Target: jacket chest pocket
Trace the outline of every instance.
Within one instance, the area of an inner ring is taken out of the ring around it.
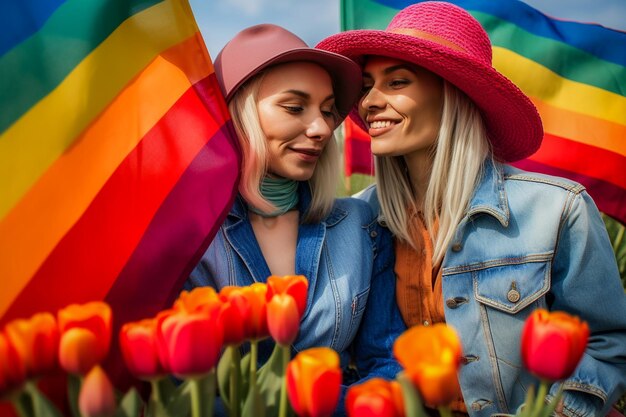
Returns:
[[[474,273],[473,282],[474,297],[478,302],[483,332],[486,344],[491,346],[492,351],[501,366],[521,369],[520,346],[522,328],[527,317],[535,309],[539,307],[546,308],[546,301],[545,296],[550,288],[550,261],[510,264],[484,269]],[[502,372],[501,376],[505,386],[514,382],[505,380],[518,372]]]
[[[473,280],[474,294],[477,301],[484,305],[508,314],[516,314],[543,297],[550,290],[550,262],[544,261],[542,262],[530,262],[515,264],[510,264],[481,270],[476,273]]]

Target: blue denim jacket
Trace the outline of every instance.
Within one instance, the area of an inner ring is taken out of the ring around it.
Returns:
[[[346,369],[352,352],[360,377],[378,376],[390,379],[401,369],[391,353],[394,340],[405,328],[395,301],[394,253],[391,237],[387,230],[379,226],[371,209],[365,202],[355,199],[336,199],[330,214],[320,224],[303,224],[299,226],[296,250],[296,274],[304,275],[309,281],[308,299],[299,334],[293,346],[295,352],[311,347],[326,346],[339,352],[342,368]],[[244,200],[239,196],[213,241],[185,285],[187,289],[199,286],[211,286],[217,289],[230,285],[245,286],[257,282],[265,282],[270,272],[253,232]],[[299,190],[301,215],[310,203],[310,192],[306,183],[301,183]],[[259,345],[259,362],[263,364],[270,355],[273,344],[269,339]]]
[[[465,402],[472,417],[487,417],[494,413],[513,413],[524,402],[527,389],[539,382],[523,368],[520,353],[520,334],[525,320],[534,308],[565,311],[579,316],[588,322],[591,332],[587,349],[575,373],[565,381],[564,414],[571,416],[602,416],[626,388],[626,299],[605,227],[594,203],[581,185],[565,179],[522,171],[509,166],[488,161],[467,213],[461,222],[444,258],[442,266],[442,283],[446,322],[457,330],[462,340],[465,364],[458,374]],[[359,195],[378,211],[379,205],[374,186]]]

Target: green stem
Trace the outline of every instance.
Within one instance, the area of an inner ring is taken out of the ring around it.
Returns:
[[[531,413],[531,417],[536,417],[541,415],[542,408],[544,408],[546,395],[548,391],[548,382],[542,379],[539,387],[533,408]]]
[[[250,353],[251,357],[250,358],[250,389],[256,390],[257,381],[257,369],[258,347],[258,340],[252,340],[250,343],[250,349],[251,347]]]
[[[439,406],[438,409],[441,417],[452,417],[452,414],[450,409],[446,406]]]
[[[200,390],[200,383],[198,379],[194,377],[195,378],[190,378],[189,383],[190,389],[191,409],[191,413],[192,417],[201,417],[200,396],[201,395]]]
[[[230,417],[239,417],[240,413],[239,408],[240,402],[239,397],[241,369],[241,357],[238,346],[230,346],[226,349],[229,349],[231,353],[230,374],[230,384],[229,391],[230,409],[229,413]]]
[[[208,382],[207,392],[208,396],[206,405],[208,411],[209,411],[207,415],[213,416],[214,412],[214,407],[216,391],[217,381],[217,377],[216,370],[213,368],[208,375],[208,379],[207,384]]]
[[[553,398],[549,405],[546,406],[543,413],[542,417],[547,417],[551,416],[561,400],[563,392],[563,383],[560,383],[557,392]]]
[[[279,417],[287,417],[288,409],[287,395],[286,370],[290,360],[291,350],[290,346],[288,345],[285,346],[281,345],[282,361],[282,379],[279,408]]]
[[[150,380],[151,390],[151,396],[153,401],[157,404],[161,403],[161,398],[159,386],[158,379],[152,379]]]
[[[534,395],[535,389],[533,385],[531,385],[528,390],[526,396],[525,401],[523,405],[519,414],[515,414],[521,417],[528,417],[533,407],[534,403]]]

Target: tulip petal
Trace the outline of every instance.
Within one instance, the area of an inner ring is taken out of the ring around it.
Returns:
[[[269,332],[273,339],[279,344],[284,346],[288,346],[292,344],[296,338],[299,330],[299,324],[300,318],[294,298],[286,294],[276,294],[267,305],[267,316]]]
[[[61,337],[59,352],[59,361],[62,368],[69,373],[84,375],[104,359],[99,348],[100,342],[94,333],[84,328],[72,328],[64,333]]]
[[[114,415],[116,411],[116,401],[113,387],[109,379],[100,366],[95,366],[86,376],[82,384],[78,402],[81,413],[84,417],[109,417]]]

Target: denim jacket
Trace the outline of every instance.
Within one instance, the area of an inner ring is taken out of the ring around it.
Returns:
[[[471,417],[486,417],[496,413],[513,413],[524,401],[529,385],[538,386],[538,381],[523,368],[520,352],[521,329],[530,312],[537,308],[565,311],[585,319],[591,329],[587,350],[574,374],[564,382],[564,414],[571,416],[604,416],[608,409],[626,389],[626,298],[606,229],[594,203],[581,185],[565,179],[522,171],[507,165],[487,161],[479,184],[443,260],[442,269],[442,285],[446,322],[458,331],[463,345],[464,360],[458,376],[464,399]],[[378,211],[379,205],[374,186],[359,195]],[[555,395],[556,383],[549,393]]]
[[[300,224],[298,231],[295,268],[297,274],[307,277],[309,284],[307,306],[302,318],[300,332],[293,346],[295,352],[311,347],[326,346],[339,352],[342,369],[347,368],[351,354],[360,376],[393,378],[400,369],[392,354],[393,341],[405,328],[395,301],[394,255],[391,236],[387,230],[379,226],[371,209],[365,202],[355,199],[336,199],[331,212],[320,224]],[[212,286],[218,290],[227,285],[246,286],[256,282],[265,282],[271,274],[256,239],[248,217],[248,209],[243,199],[238,196],[224,223],[184,286],[188,289],[198,286]],[[307,183],[301,183],[299,190],[301,216],[310,203],[310,193]],[[264,363],[271,353],[273,342],[267,340],[259,344],[259,362]]]

